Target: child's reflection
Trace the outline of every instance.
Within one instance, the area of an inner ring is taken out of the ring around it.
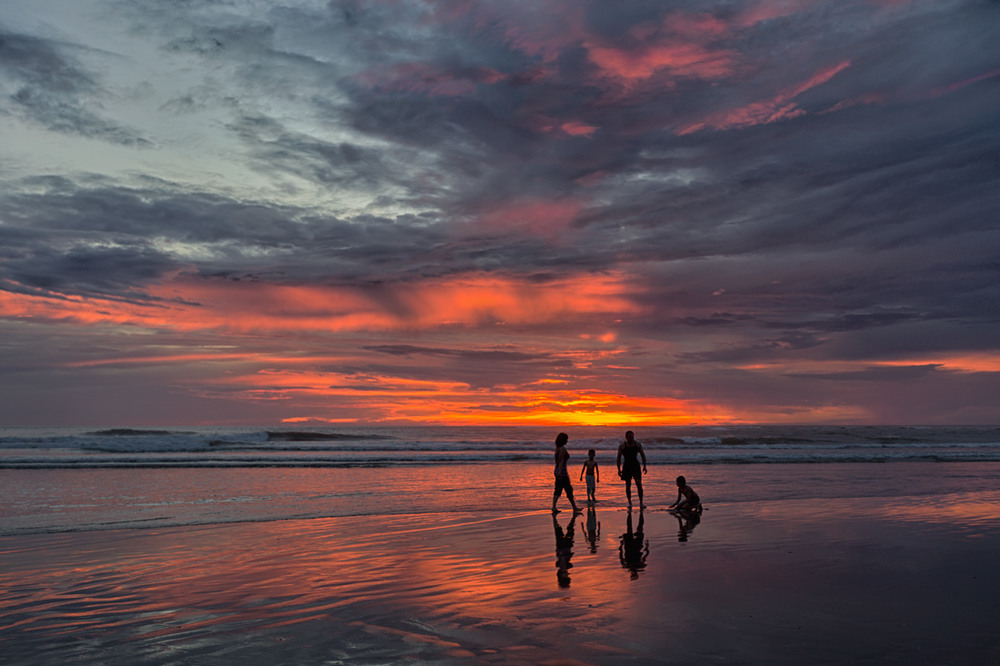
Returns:
[[[632,511],[630,510],[627,515],[626,532],[620,536],[619,553],[622,566],[630,571],[630,579],[637,579],[640,571],[646,568],[646,561],[649,551],[649,543],[645,538],[643,530],[644,522],[644,514],[640,509],[637,529],[633,531]]]
[[[560,587],[569,587],[570,581],[569,569],[573,566],[571,562],[573,554],[574,526],[578,514],[574,512],[564,532],[554,513],[552,518],[556,544],[556,554],[557,578]]]
[[[686,542],[689,535],[700,522],[701,518],[701,512],[693,511],[669,511],[678,521],[678,542]]]
[[[600,536],[600,524],[596,516],[596,511],[594,507],[590,506],[587,511],[587,520],[584,528],[585,536],[589,544],[591,553],[597,553],[597,546]]]

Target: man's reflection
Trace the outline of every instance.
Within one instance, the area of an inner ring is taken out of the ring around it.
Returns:
[[[649,551],[649,543],[645,538],[643,530],[644,522],[644,514],[640,509],[637,529],[633,532],[633,518],[631,509],[627,514],[626,532],[620,536],[619,553],[622,566],[630,571],[630,579],[637,579],[640,571],[646,568],[646,561]]]
[[[587,511],[587,518],[584,530],[585,536],[589,544],[590,552],[597,553],[597,546],[600,536],[600,524],[596,516],[596,511],[594,507],[590,506]]]
[[[554,513],[552,518],[556,544],[556,554],[557,578],[560,587],[570,587],[570,580],[569,569],[573,566],[571,562],[573,554],[574,526],[578,514],[574,512],[567,525],[565,533]]]

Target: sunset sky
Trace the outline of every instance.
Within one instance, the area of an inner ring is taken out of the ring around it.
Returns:
[[[125,425],[398,422],[485,424],[856,423],[1000,423],[1000,1],[982,0],[1,0],[0,31],[0,425]]]

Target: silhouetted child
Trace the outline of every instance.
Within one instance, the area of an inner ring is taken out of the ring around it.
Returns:
[[[587,495],[587,502],[592,504],[597,501],[595,495],[596,489],[596,483],[599,482],[599,471],[597,462],[595,458],[595,449],[588,449],[588,459],[584,461],[580,476],[581,481],[586,473]]]
[[[676,501],[668,508],[680,511],[701,511],[700,496],[687,484],[684,476],[678,476],[676,482],[678,489],[678,495]]]

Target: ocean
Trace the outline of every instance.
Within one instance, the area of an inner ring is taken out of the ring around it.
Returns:
[[[995,664],[1000,656],[995,617],[1000,518],[1000,429],[996,427],[686,427],[634,428],[648,455],[644,509],[628,506],[614,463],[622,428],[569,428],[569,468],[583,514],[572,513],[564,496],[551,514],[554,428],[300,427],[272,428],[4,428],[0,436],[0,662],[21,666],[139,664],[146,666],[312,664],[623,664],[841,664],[846,663]],[[697,517],[670,513],[679,473],[698,491],[706,509]],[[579,474],[588,448],[595,448],[600,474],[596,504],[587,505]]]
[[[558,428],[528,427],[282,427],[274,428],[234,427],[156,428],[0,428],[0,537],[27,534],[270,521],[297,518],[445,513],[466,514],[536,510],[551,505],[553,442]],[[647,456],[646,501],[651,506],[666,506],[676,498],[675,475],[685,474],[707,503],[833,497],[886,496],[901,492],[934,495],[944,474],[961,487],[992,489],[995,478],[976,472],[978,465],[1000,461],[1000,427],[711,426],[635,428]],[[603,475],[597,496],[609,508],[625,502],[621,483],[615,476],[616,451],[624,433],[620,427],[569,427],[570,467],[581,502],[586,495],[578,470],[592,447]],[[901,489],[884,477],[882,463],[935,463]]]
[[[0,469],[143,467],[381,467],[465,463],[548,462],[557,427],[458,427],[454,426],[283,428],[233,427],[153,428],[0,428]],[[672,426],[634,429],[652,464],[868,463],[897,461],[966,462],[1000,461],[1000,426],[942,427],[899,426]],[[570,450],[583,451],[593,447],[601,456],[613,456],[624,435],[622,428],[579,427],[565,429],[570,435]]]

